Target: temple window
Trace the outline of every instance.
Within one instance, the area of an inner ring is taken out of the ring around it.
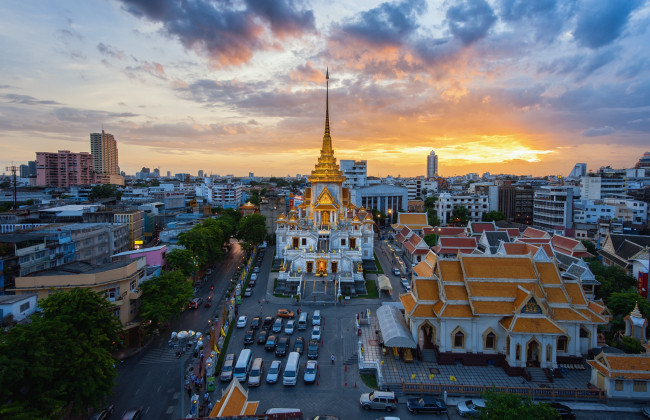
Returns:
[[[546,360],[547,362],[551,362],[552,360],[552,347],[549,343],[549,345],[547,345],[546,356]]]
[[[519,344],[516,345],[515,359],[517,360],[521,360],[521,345]]]
[[[346,239],[341,239],[341,246],[345,246],[346,244]]]
[[[568,348],[568,340],[566,336],[559,336],[557,342],[557,350],[563,352],[567,352]]]
[[[307,240],[306,238],[302,238],[302,245],[305,246],[307,245]]]
[[[485,337],[485,343],[484,345],[485,349],[489,349],[492,350],[496,349],[496,336],[493,332],[489,332]]]
[[[463,331],[462,331],[460,327],[456,328],[453,333],[452,331],[453,347],[455,349],[464,349],[465,347],[465,335]]]

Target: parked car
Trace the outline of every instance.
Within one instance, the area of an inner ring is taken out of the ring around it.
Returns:
[[[392,271],[393,274],[397,276],[400,276],[401,275],[401,271],[399,269],[395,268],[393,268]]]
[[[650,419],[650,407],[646,407],[641,410],[641,414],[645,417],[644,418]]]
[[[312,326],[320,325],[321,323],[321,319],[320,310],[315,310],[313,315],[312,318]]]
[[[320,326],[314,326],[313,329],[311,336],[311,339],[314,340],[320,341],[321,337],[321,331]]]
[[[278,341],[277,345],[275,349],[275,354],[278,358],[279,357],[285,356],[289,349],[290,344],[290,340],[289,337],[281,337]]]
[[[276,333],[280,333],[282,330],[282,320],[281,318],[277,318],[274,323],[272,329],[273,332]]]
[[[308,346],[308,351],[307,353],[308,359],[317,359],[318,357],[319,346],[319,342],[315,340],[310,340]]]
[[[273,318],[269,316],[265,317],[263,322],[262,327],[263,328],[267,329],[271,327],[273,323]]]
[[[294,322],[293,320],[289,320],[286,325],[284,329],[285,334],[290,335],[292,335],[294,331]]]
[[[443,413],[447,413],[447,408],[446,404],[442,400],[427,396],[424,396],[419,398],[409,398],[407,401],[407,408],[410,412],[414,414],[423,413],[431,413],[439,415]]]
[[[385,410],[390,412],[396,408],[397,400],[394,393],[389,391],[375,391],[371,393],[365,393],[361,394],[360,399],[360,403],[365,410],[376,409],[381,410]]]
[[[251,324],[250,327],[255,330],[260,328],[261,319],[258,315],[251,320]]]
[[[252,296],[252,288],[249,287],[245,289],[244,293],[244,297],[248,297]]]
[[[306,365],[304,373],[303,379],[306,384],[313,384],[316,380],[317,375],[318,371],[318,364],[317,362],[313,360],[309,360]]]
[[[239,317],[237,323],[237,328],[242,328],[246,327],[247,321],[247,316],[245,315],[243,315]]]
[[[457,406],[457,411],[460,416],[465,417],[469,416],[470,417],[478,417],[479,413],[479,410],[485,407],[485,402],[481,399],[473,399],[459,402]]]
[[[402,276],[401,283],[404,289],[408,292],[411,290],[410,283],[404,276],[403,278]]]
[[[294,318],[294,312],[286,309],[279,309],[276,314],[276,317],[279,318]]]
[[[297,352],[302,355],[304,352],[305,341],[304,337],[297,337],[294,344],[293,351]]]
[[[271,364],[268,370],[266,378],[266,382],[271,384],[273,383],[277,383],[279,377],[281,372],[281,361],[277,360],[274,360]]]
[[[261,330],[258,335],[257,339],[257,343],[260,344],[265,344],[267,339],[268,331],[266,330]]]
[[[259,273],[260,269],[260,267],[259,266],[255,266],[253,270],[254,273]]]
[[[251,329],[247,331],[244,337],[244,344],[250,344],[254,342],[254,337],[255,331]]]
[[[235,354],[231,353],[232,354],[227,354],[222,367],[220,377],[220,381],[225,382],[232,380],[233,375],[233,371],[235,364],[236,358]]]
[[[558,414],[561,419],[575,420],[576,416],[571,409],[571,408],[563,404],[555,402],[548,403]]]
[[[265,350],[270,351],[276,350],[275,349],[277,345],[277,336],[273,335],[272,335],[268,337],[265,344]]]
[[[113,413],[114,409],[114,405],[108,405],[103,408],[97,413],[93,415],[90,419],[91,420],[105,420],[110,418]]]
[[[252,273],[250,279],[251,280],[257,280],[258,276],[258,274],[256,273]]]
[[[251,279],[249,282],[249,286],[251,287],[255,287],[256,283],[256,280],[255,279]]]
[[[138,407],[140,408],[136,408],[128,410],[123,416],[122,420],[138,420],[142,419],[143,407]]]

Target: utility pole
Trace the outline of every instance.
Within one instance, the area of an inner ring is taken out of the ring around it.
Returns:
[[[16,173],[18,168],[14,165],[12,163],[12,165],[5,168],[5,170],[9,171],[12,173],[13,181],[13,210],[15,211],[17,208],[17,186]]]

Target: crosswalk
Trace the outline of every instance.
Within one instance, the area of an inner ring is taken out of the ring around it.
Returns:
[[[180,361],[176,354],[176,350],[172,349],[150,349],[147,353],[138,363],[140,365],[161,364],[168,363],[179,363]],[[187,357],[187,352],[183,357]]]

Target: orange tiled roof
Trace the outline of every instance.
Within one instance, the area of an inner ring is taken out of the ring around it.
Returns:
[[[503,243],[503,248],[507,255],[527,255],[531,253],[531,249],[524,243],[513,242],[511,243]]]
[[[411,294],[413,293],[406,293],[398,295],[401,302],[404,307],[405,311],[405,312],[408,316],[416,305],[415,297]]]
[[[603,323],[607,323],[608,321],[607,316],[601,315],[598,314],[588,308],[584,308],[586,309],[576,309],[576,311],[583,315],[586,318],[592,321],[592,322]]]
[[[415,279],[415,290],[417,291],[418,299],[421,300],[439,300],[440,296],[439,292],[438,281],[437,280],[433,280]]]
[[[615,354],[601,353],[596,359],[587,362],[592,366],[605,375],[611,378],[635,379],[650,380],[650,358],[647,354],[634,355],[628,354],[624,355],[620,354]]]
[[[411,315],[412,317],[429,318],[433,317],[435,315],[433,309],[434,305],[430,304],[419,304],[415,309]]]
[[[442,279],[446,282],[460,282],[464,281],[463,275],[460,263],[460,261],[452,260],[439,260],[438,265],[440,271],[440,275]]]
[[[554,263],[552,262],[537,262],[536,267],[540,277],[540,281],[544,284],[561,284],[561,281],[558,272]]]
[[[246,406],[245,410],[243,414],[246,415],[254,415],[256,412],[259,405],[259,402],[257,401],[253,401],[255,402],[248,402]]]
[[[417,228],[418,227],[427,226],[428,224],[427,217],[427,213],[400,213],[398,216],[398,224],[405,225],[413,226]]]
[[[553,319],[557,321],[574,321],[583,322],[587,320],[582,314],[575,310],[571,308],[553,308]]]
[[[547,232],[537,229],[529,227],[527,228],[526,228],[522,235],[523,237],[530,238],[549,238],[550,236]]]
[[[514,318],[513,316],[509,316],[502,318],[499,322],[506,330],[510,330],[510,327]]]
[[[432,234],[430,233],[436,234],[440,237],[453,236],[459,237],[462,236],[466,236],[466,232],[465,228],[459,227],[435,227],[433,228],[424,228],[423,231],[424,234]]]
[[[444,287],[447,300],[461,300],[465,301],[469,299],[467,293],[465,286],[461,286],[449,285],[445,284]]]
[[[511,240],[522,235],[518,228],[497,228],[497,231],[503,231],[507,232]]]
[[[435,304],[434,303],[433,309],[436,316],[440,316],[441,314],[441,312],[444,306],[444,302],[440,301]]]
[[[567,293],[568,294],[572,304],[579,305],[586,305],[586,300],[585,300],[581,286],[577,283],[573,283],[565,282],[564,286]]]
[[[520,279],[536,279],[537,277],[532,262],[529,258],[513,257],[510,258],[498,257],[464,256],[461,261],[465,272],[468,278],[497,278]]]
[[[546,287],[545,290],[548,303],[569,303],[568,299],[564,293],[563,289],[559,287]]]
[[[511,332],[528,333],[551,334],[566,334],[566,332],[559,327],[556,323],[547,318],[537,318],[517,317],[510,329]]]
[[[469,305],[453,305],[448,304],[445,307],[441,315],[439,316],[443,317],[466,318],[472,318],[473,316],[471,309]]]
[[[430,278],[433,277],[433,269],[426,261],[422,261],[417,264],[417,265],[413,267],[414,272],[420,277]]]
[[[479,301],[473,300],[472,305],[475,314],[512,314],[513,308],[513,302],[495,301]]]
[[[477,234],[482,233],[486,231],[496,231],[495,225],[491,222],[473,222],[469,225],[473,234]]]
[[[438,259],[438,257],[434,252],[430,251],[429,251],[426,256],[425,259],[431,266],[431,267],[435,267],[435,265]]]
[[[541,296],[541,292],[537,282],[503,282],[481,281],[468,281],[467,283],[470,294],[474,297],[502,297],[511,299],[516,297],[518,286],[523,286],[527,291],[534,290],[538,296]]]

